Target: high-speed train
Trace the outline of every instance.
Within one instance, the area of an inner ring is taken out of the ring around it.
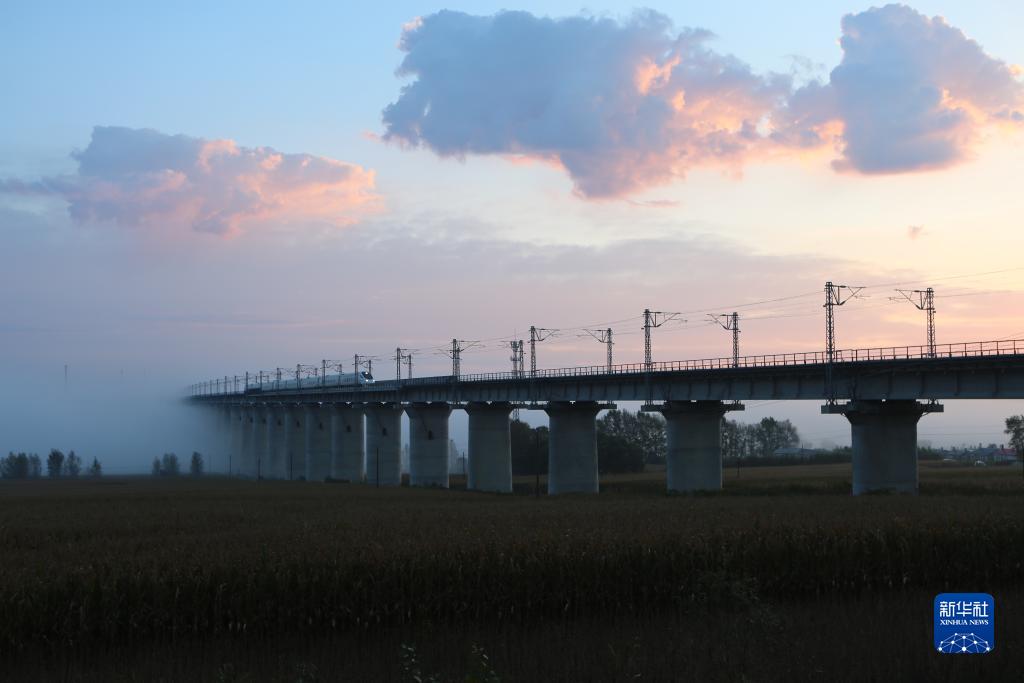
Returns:
[[[359,373],[329,374],[324,377],[315,376],[302,378],[297,382],[295,377],[287,378],[283,377],[279,380],[273,377],[264,376],[262,385],[252,383],[254,378],[250,377],[250,384],[245,393],[258,392],[262,390],[268,391],[282,389],[311,388],[319,386],[332,387],[360,386],[374,384],[375,380],[369,371],[360,371]]]

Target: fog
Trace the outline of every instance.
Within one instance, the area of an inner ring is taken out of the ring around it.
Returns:
[[[147,373],[131,371],[97,372],[86,368],[68,367],[68,383],[64,383],[63,366],[56,366],[51,373],[36,373],[31,377],[9,378],[4,408],[0,414],[0,431],[4,451],[37,453],[44,458],[50,449],[74,450],[87,466],[96,457],[107,474],[148,472],[153,458],[174,451],[184,462],[193,451],[211,455],[220,449],[219,435],[210,419],[210,410],[184,401],[183,387]]]

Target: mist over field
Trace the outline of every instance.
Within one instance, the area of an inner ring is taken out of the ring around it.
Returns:
[[[50,449],[73,450],[87,463],[98,457],[107,474],[148,473],[152,460],[166,452],[175,452],[181,457],[187,457],[195,450],[212,454],[222,442],[218,436],[209,411],[184,401],[184,389],[166,378],[124,375],[119,372],[96,374],[70,367],[68,386],[64,386],[62,366],[49,377],[37,375],[20,383],[16,398],[7,400],[0,410],[0,436],[4,452],[34,452],[45,458]]]

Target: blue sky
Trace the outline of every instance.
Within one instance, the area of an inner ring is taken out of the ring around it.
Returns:
[[[96,3],[5,2],[5,20],[0,27],[0,63],[5,65],[0,79],[8,106],[0,136],[4,169],[16,170],[66,162],[67,148],[84,145],[94,124],[146,127],[207,137],[227,137],[248,145],[263,145],[355,159],[372,166],[383,151],[360,136],[365,131],[380,132],[380,109],[395,98],[401,82],[393,76],[402,55],[396,47],[403,23],[446,7],[484,15],[507,7],[555,17],[581,12],[624,17],[641,4],[621,3],[524,2],[516,4],[480,2],[437,5],[413,2],[363,3],[304,2],[290,3]],[[807,0],[773,4],[729,0],[715,3],[686,2],[651,6],[672,18],[678,27],[704,27],[716,33],[715,48],[735,55],[762,71],[789,69],[792,54],[832,69],[841,57],[837,42],[840,16],[872,4]],[[989,52],[1013,63],[1024,63],[1018,28],[1024,23],[1024,5],[1012,0],[981,2],[914,2],[914,7],[926,15],[942,15],[983,44]]]

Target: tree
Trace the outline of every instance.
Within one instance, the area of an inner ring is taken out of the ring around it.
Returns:
[[[4,458],[0,459],[0,478],[9,479],[18,479],[37,478],[41,476],[42,465],[38,454],[27,454],[23,452],[16,454],[11,452]],[[59,465],[56,471],[60,471]]]
[[[799,445],[799,435],[794,425],[788,420],[779,421],[771,417],[765,417],[754,428],[753,437],[756,447],[756,456],[765,458],[772,457],[779,448],[793,447]]]
[[[525,475],[546,474],[548,470],[548,427],[543,427],[532,428],[524,422],[514,419],[510,424],[510,442],[512,465],[512,471],[514,475]]]
[[[0,477],[7,479],[21,479],[28,478],[30,472],[29,457],[24,453],[20,453],[16,455],[12,452],[0,462]]]
[[[66,475],[73,478],[77,478],[81,471],[81,460],[72,449],[67,456],[64,464],[64,468]]]
[[[34,478],[39,478],[42,473],[42,467],[41,460],[37,454],[34,453],[28,456],[29,470],[29,477]]]
[[[631,444],[639,450],[643,463],[663,463],[667,449],[664,417],[649,413],[610,410],[598,422],[598,431],[604,430],[605,435],[623,439]],[[599,445],[599,460],[605,459],[605,453]],[[631,454],[628,458],[631,462],[633,458]],[[636,471],[631,468],[625,471]]]
[[[721,440],[723,457],[733,459],[762,458],[771,458],[777,449],[799,445],[800,439],[797,429],[789,420],[779,421],[768,416],[755,424],[743,424],[722,418]]]
[[[98,477],[102,476],[102,467],[100,463],[95,456],[93,462],[89,468],[89,475],[92,477]]]
[[[643,470],[645,458],[644,450],[639,442],[621,434],[611,431],[602,421],[598,421],[597,428],[597,444],[599,472],[604,473],[638,472]]]
[[[161,463],[160,458],[155,457],[153,461],[152,466],[151,472],[153,476],[160,476],[162,472],[161,471]]]
[[[190,472],[191,476],[195,477],[202,476],[204,467],[203,459],[200,453],[196,452],[193,452],[190,463]]]
[[[637,415],[639,440],[644,453],[645,464],[664,464],[667,456],[667,434],[665,418],[660,413],[649,413],[639,412]]]
[[[178,476],[180,473],[180,468],[177,454],[173,453],[165,453],[162,457],[160,465],[160,473],[165,476]]]
[[[720,429],[722,454],[723,458],[739,458],[745,456],[745,436],[743,426],[736,422],[722,417],[721,430]]]
[[[23,452],[16,455],[16,473],[18,478],[28,478],[30,466],[28,456]]]
[[[61,450],[56,449],[52,449],[47,459],[47,473],[50,478],[58,478],[62,475],[65,457]]]
[[[1005,423],[1005,433],[1010,436],[1010,444],[1015,450],[1019,459],[1024,463],[1024,415],[1018,415],[1006,418]]]

